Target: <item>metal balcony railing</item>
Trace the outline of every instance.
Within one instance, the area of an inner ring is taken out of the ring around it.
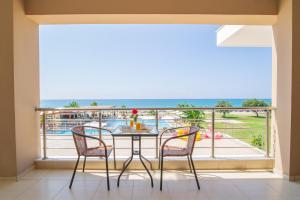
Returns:
[[[241,157],[254,157],[269,158],[274,156],[274,151],[273,144],[274,138],[271,132],[271,126],[270,121],[273,108],[269,107],[246,108],[240,107],[221,108],[211,107],[190,107],[188,108],[138,108],[139,112],[139,120],[147,125],[156,127],[160,131],[166,128],[176,127],[190,125],[196,125],[200,127],[200,137],[195,146],[194,157],[209,157],[213,158],[220,157],[224,158]],[[104,127],[111,130],[115,129],[119,125],[129,124],[130,116],[132,108],[90,108],[65,108],[61,109],[55,108],[36,108],[36,112],[40,112],[41,120],[41,139],[43,160],[50,157],[71,157],[76,155],[75,147],[73,141],[70,129],[74,126],[79,125],[87,125],[99,127]],[[152,138],[145,138],[143,141],[142,150],[147,157],[157,157],[158,147],[156,139]],[[125,157],[129,154],[130,148],[130,140],[125,138],[121,138],[116,141],[116,157]],[[102,137],[108,144],[112,143],[112,138],[104,133],[100,133]],[[185,141],[179,140],[176,145],[182,145]],[[259,118],[252,114],[254,111],[259,113]],[[223,113],[227,114],[227,117],[222,117]],[[100,134],[92,132],[88,134]],[[167,139],[167,135],[162,139]]]

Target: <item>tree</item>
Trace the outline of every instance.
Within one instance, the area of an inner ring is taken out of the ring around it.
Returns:
[[[232,104],[230,102],[223,100],[219,101],[218,100],[216,107],[221,108],[219,107],[228,108],[232,107]],[[221,117],[225,118],[227,113],[230,113],[230,110],[226,109],[228,110],[224,109],[225,110],[221,109],[217,111],[223,114],[223,116]]]
[[[69,105],[67,105],[63,107],[70,108],[78,108],[79,106],[78,102],[73,100],[73,101],[68,104]]]
[[[205,113],[201,110],[185,110],[181,112],[185,113],[184,114],[183,118],[192,123],[190,124],[192,125],[196,125],[200,126],[200,124],[205,117]],[[182,104],[178,104],[177,107],[180,108],[191,108],[195,107],[194,105]]]
[[[250,100],[246,100],[244,101],[242,106],[245,107],[268,107],[269,105],[269,104],[262,100],[254,99],[248,99]],[[256,115],[256,117],[259,117],[259,111],[257,110],[252,110]]]
[[[95,101],[94,101],[89,105],[92,106],[97,106],[99,104]]]

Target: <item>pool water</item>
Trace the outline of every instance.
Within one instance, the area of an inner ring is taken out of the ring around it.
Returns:
[[[129,121],[123,120],[104,120],[104,123],[107,123],[106,127],[116,127],[120,125],[125,125],[129,125]],[[170,122],[166,120],[159,120],[159,127],[163,128],[164,127],[168,128],[171,127],[170,124]],[[155,120],[153,119],[154,120],[150,119],[146,119],[148,120],[141,120],[139,121],[149,126],[155,126]],[[126,123],[127,121],[127,124]]]
[[[123,120],[119,120],[104,120],[102,121],[107,125],[103,127],[111,130],[115,128],[120,125],[129,125],[129,121]],[[72,135],[72,133],[70,129],[64,130],[53,130],[49,129],[51,130],[47,130],[47,134],[51,134],[66,135]],[[171,126],[170,122],[167,120],[159,120],[158,128],[170,128]],[[145,120],[142,120],[140,121],[148,126],[155,126],[155,120],[149,119]],[[98,130],[94,129],[86,129],[86,134],[91,135],[97,135],[99,134]],[[102,134],[107,134],[107,132],[106,131],[102,131]]]

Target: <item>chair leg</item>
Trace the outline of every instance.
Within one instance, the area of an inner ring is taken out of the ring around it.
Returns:
[[[161,161],[161,155],[159,153],[158,162],[158,169],[160,169]]]
[[[109,171],[108,164],[108,160],[107,156],[105,157],[106,161],[106,170],[107,182],[107,186],[108,192],[110,190],[110,186],[109,177]]]
[[[79,155],[77,161],[78,162],[76,162],[74,170],[72,176],[71,181],[69,187],[69,189],[71,189],[75,175],[75,174],[77,170],[78,165],[80,157]]]
[[[187,155],[188,162],[190,173],[192,173],[192,170],[190,160],[189,155]]]
[[[160,169],[161,173],[160,178],[160,191],[162,191],[162,187],[163,175],[163,157],[161,154],[160,163]]]
[[[115,144],[115,139],[113,136],[113,152],[114,166],[115,171],[116,169],[116,157]]]
[[[200,187],[197,175],[194,165],[192,158],[192,156],[190,156],[190,159],[194,174],[198,189],[199,191],[200,189]]]
[[[84,160],[82,172],[85,172],[86,159],[86,156],[84,156]]]

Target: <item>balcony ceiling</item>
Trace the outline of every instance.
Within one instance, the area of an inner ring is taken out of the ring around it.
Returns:
[[[275,22],[277,13],[277,0],[189,0],[185,1],[179,0],[114,0],[110,1],[98,0],[91,0],[87,1],[79,0],[25,0],[25,11],[32,19],[41,24],[46,23],[203,23],[220,24],[224,23],[229,24],[272,24]]]

